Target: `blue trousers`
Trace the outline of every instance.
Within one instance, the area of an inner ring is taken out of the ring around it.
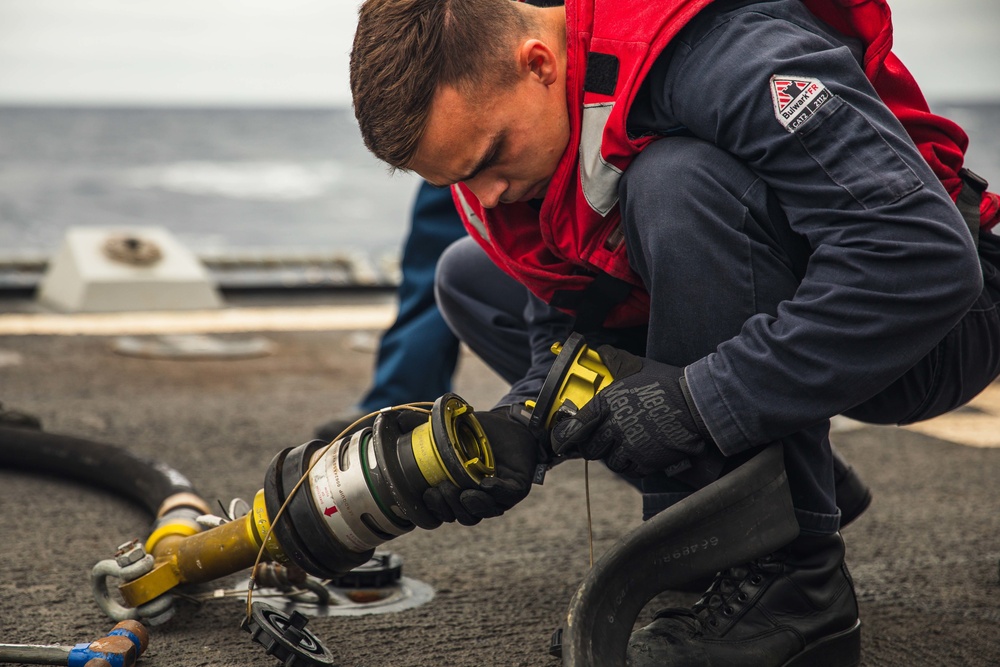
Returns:
[[[759,313],[776,314],[780,303],[793,297],[812,249],[791,230],[780,208],[773,205],[762,182],[741,162],[707,142],[685,137],[660,140],[641,154],[625,173],[619,191],[629,257],[651,295],[651,310],[645,345],[633,333],[606,329],[584,333],[588,341],[605,342],[681,367],[700,359],[737,334],[747,319]],[[437,289],[439,303],[446,320],[471,349],[513,384],[505,401],[534,397],[554,356],[545,353],[552,339],[564,339],[573,328],[572,318],[544,305],[495,267],[472,239],[463,239],[447,249],[438,266]],[[979,243],[985,288],[969,312],[930,354],[888,388],[847,411],[848,416],[873,423],[900,423],[929,418],[958,407],[976,395],[1000,373],[1000,274],[1000,238],[986,234]],[[838,530],[828,419],[781,439],[797,518],[804,533],[823,534]],[[693,488],[660,474],[642,479],[644,515],[650,516],[689,494]],[[729,469],[755,453],[753,449],[728,461]]]
[[[397,318],[380,339],[373,384],[357,407],[366,413],[392,405],[421,401],[432,401],[451,390],[452,377],[457,365],[459,343],[442,318],[434,299],[434,278],[437,261],[444,249],[466,234],[455,208],[449,189],[436,188],[424,182],[419,188],[412,211],[411,226],[402,254],[402,280],[398,290],[399,308]]]

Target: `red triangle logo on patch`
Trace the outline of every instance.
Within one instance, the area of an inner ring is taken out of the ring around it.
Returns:
[[[779,112],[785,110],[792,102],[797,97],[809,86],[810,81],[805,79],[782,78],[774,77],[771,82],[772,92]]]
[[[795,132],[817,112],[821,107],[832,98],[832,94],[819,79],[796,76],[775,75],[770,78],[770,90],[775,116],[784,128],[790,132]]]

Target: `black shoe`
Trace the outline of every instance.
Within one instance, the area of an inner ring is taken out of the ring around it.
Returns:
[[[857,473],[835,449],[833,451],[836,501],[841,513],[840,529],[844,528],[860,516],[870,505],[872,501],[871,491]],[[696,579],[674,588],[675,592],[698,593],[706,590],[714,579],[713,575]]]
[[[711,667],[715,666],[780,667],[856,667],[860,661],[860,626],[857,603],[851,579],[844,563],[844,546],[839,534],[821,537],[800,537],[787,547],[759,560],[721,572],[701,599],[690,609],[667,609],[659,612],[651,624],[632,634],[626,664],[632,667]]]
[[[841,512],[841,520],[840,524],[841,530],[854,521],[868,508],[872,501],[872,495],[869,488],[835,448],[833,451],[833,457],[836,499],[837,505]]]

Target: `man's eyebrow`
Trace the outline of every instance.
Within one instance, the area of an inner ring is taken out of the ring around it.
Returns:
[[[501,131],[494,135],[487,149],[474,167],[462,177],[457,178],[454,182],[457,183],[470,180],[492,164],[498,156],[505,139],[505,132]]]

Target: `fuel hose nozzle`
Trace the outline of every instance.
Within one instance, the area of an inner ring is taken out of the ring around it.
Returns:
[[[257,492],[249,513],[203,532],[187,518],[166,519],[137,550],[143,569],[118,568],[112,572],[94,570],[103,591],[105,575],[121,578],[118,590],[127,607],[116,610],[129,617],[178,585],[206,582],[253,566],[260,556],[285,565],[295,564],[308,573],[324,579],[343,574],[370,561],[376,547],[417,527],[432,529],[441,524],[423,505],[423,492],[448,481],[463,489],[474,489],[495,471],[491,445],[471,406],[455,394],[445,394],[434,403],[430,413],[405,408],[381,410],[372,425],[347,434],[332,443],[316,440],[280,452],[272,459],[265,475],[264,488]]]
[[[268,465],[263,488],[256,493],[250,513],[203,532],[189,517],[169,513],[162,518],[138,555],[153,557],[110,572],[94,570],[102,589],[105,574],[123,579],[117,590],[128,607],[119,610],[124,618],[180,584],[206,582],[253,566],[260,556],[285,565],[293,564],[319,578],[332,578],[367,563],[378,546],[418,527],[432,529],[441,524],[422,502],[425,490],[449,482],[462,489],[476,489],[484,479],[495,474],[492,446],[470,404],[450,392],[435,401],[429,415],[403,407],[380,411],[372,425],[359,428],[330,443],[318,439],[279,452]],[[597,353],[589,349],[581,336],[574,333],[564,344],[552,346],[557,356],[536,401],[515,407],[516,415],[531,427],[543,449],[535,481],[541,483],[546,467],[554,461],[547,434],[562,416],[574,414],[614,380]]]
[[[381,411],[372,427],[359,429],[330,445],[318,440],[279,453],[268,468],[263,492],[267,517],[274,517],[287,501],[285,515],[271,525],[271,535],[280,549],[270,551],[277,560],[294,563],[315,576],[330,577],[368,562],[376,547],[417,527],[432,529],[441,523],[424,507],[423,492],[447,481],[462,489],[476,489],[484,478],[494,475],[492,448],[470,405],[454,394],[445,394],[434,403],[430,417],[412,429],[413,413],[403,410]],[[559,419],[575,413],[614,380],[598,354],[587,346],[582,336],[574,332],[563,345],[557,344],[551,349],[557,356],[536,401],[523,405],[521,418],[528,423],[546,450],[549,432]],[[543,465],[553,460],[550,450],[542,452]],[[291,490],[305,476],[303,487],[292,495]]]
[[[346,435],[332,444],[316,440],[283,451],[273,458],[266,475],[263,493],[267,515],[273,518],[287,501],[283,516],[271,524],[271,534],[280,548],[271,551],[274,557],[293,563],[315,576],[328,577],[348,571],[369,561],[376,547],[417,527],[431,529],[441,523],[427,511],[422,499],[425,490],[448,481],[463,489],[475,489],[483,479],[494,474],[494,461],[490,444],[470,405],[454,394],[446,394],[436,401],[428,418],[413,429],[414,413],[406,410],[385,410],[378,415],[373,425]],[[305,476],[303,487],[291,495],[291,490]]]

